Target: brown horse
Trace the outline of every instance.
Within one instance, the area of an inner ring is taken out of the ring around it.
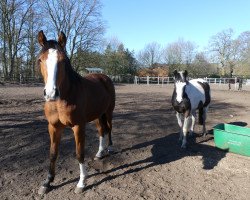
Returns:
[[[85,181],[87,177],[87,172],[84,165],[85,128],[85,123],[95,120],[99,135],[99,150],[96,155],[97,158],[101,158],[111,149],[112,143],[111,137],[112,123],[112,116],[115,105],[115,91],[114,86],[111,80],[108,76],[101,74],[92,74],[82,77],[73,70],[69,59],[66,54],[65,48],[66,42],[66,36],[62,31],[58,37],[58,41],[51,40],[47,40],[42,30],[38,35],[38,41],[42,48],[38,56],[37,63],[40,68],[45,84],[44,92],[45,102],[44,110],[48,123],[48,129],[50,136],[50,161],[49,172],[47,178],[40,189],[38,194],[44,194],[50,190],[50,183],[54,180],[55,174],[55,164],[58,154],[58,148],[60,141],[62,132],[66,126],[71,127],[74,133],[76,148],[76,153],[80,168],[80,178],[75,191],[77,193],[82,192],[85,185]],[[105,132],[108,136],[108,147],[106,147],[105,140]]]

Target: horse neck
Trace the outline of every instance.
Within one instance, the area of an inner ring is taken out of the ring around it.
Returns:
[[[73,76],[73,73],[77,73],[72,70],[70,65],[68,66],[64,66],[68,69],[66,69],[64,79],[62,81],[61,85],[59,87],[60,94],[60,98],[67,101],[68,100],[70,99],[68,98],[72,98],[72,93],[71,95],[72,89],[74,89],[76,87],[75,83],[71,80],[70,76]]]

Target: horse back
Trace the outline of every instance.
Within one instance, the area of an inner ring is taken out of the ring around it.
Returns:
[[[186,87],[186,91],[187,95],[190,100],[192,109],[196,109],[199,107],[204,107],[208,106],[211,100],[210,91],[210,87],[208,83],[205,80],[201,79],[192,79],[191,81],[190,79],[188,86]]]
[[[210,87],[208,83],[209,82],[203,81],[198,81],[198,82],[201,86],[203,88],[205,97],[205,101],[203,105],[203,107],[207,107],[210,103],[211,99]]]
[[[86,115],[87,121],[91,121],[93,120],[104,113],[109,112],[113,112],[115,105],[115,90],[114,85],[111,79],[107,76],[103,74],[89,74],[84,77],[83,86],[83,91],[85,94],[85,103]]]
[[[112,100],[115,100],[115,92],[114,85],[112,81],[107,75],[101,74],[89,74],[84,77],[92,86],[91,82],[95,86],[96,90],[103,90],[100,88],[104,88],[105,90],[110,96]]]

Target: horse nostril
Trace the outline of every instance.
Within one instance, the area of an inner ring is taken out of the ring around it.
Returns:
[[[44,90],[43,93],[44,91],[44,96],[46,96],[46,89],[44,89]]]

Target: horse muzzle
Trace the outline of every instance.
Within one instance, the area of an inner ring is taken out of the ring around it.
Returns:
[[[59,90],[56,88],[54,88],[50,91],[46,90],[46,87],[44,90],[44,97],[46,101],[54,101],[58,99],[59,99],[60,95]]]

